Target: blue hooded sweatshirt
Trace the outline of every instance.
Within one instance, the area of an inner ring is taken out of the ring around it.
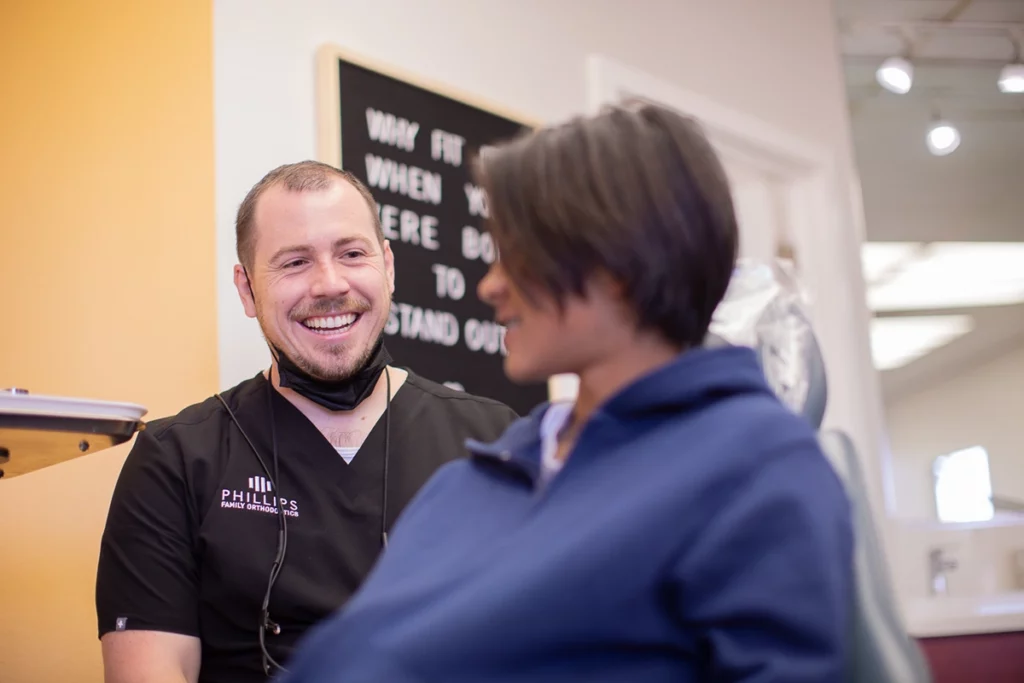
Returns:
[[[852,517],[841,483],[819,449],[812,428],[773,396],[750,348],[696,349],[631,384],[601,406],[584,426],[564,467],[545,487],[536,486],[540,468],[539,428],[546,404],[512,425],[495,444],[469,443],[471,457],[447,465],[432,478],[398,520],[388,546],[362,588],[341,611],[311,631],[291,661],[281,683],[436,683],[657,682],[836,683],[843,680],[852,579]]]

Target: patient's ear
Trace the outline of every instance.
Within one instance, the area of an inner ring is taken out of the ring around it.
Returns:
[[[607,271],[601,270],[594,273],[588,277],[585,289],[585,299],[589,304],[598,306],[621,320],[625,324],[638,325],[640,317],[638,312],[634,310],[633,304],[627,295],[627,289],[624,283]]]
[[[615,303],[626,306],[632,311],[632,305],[628,298],[626,285],[619,279],[607,271],[601,270],[591,275],[588,279],[586,291],[587,297],[592,299],[596,298],[611,303]]]

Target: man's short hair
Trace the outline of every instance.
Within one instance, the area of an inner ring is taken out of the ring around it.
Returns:
[[[255,253],[255,213],[258,200],[263,193],[272,186],[279,185],[292,192],[321,191],[328,189],[337,181],[344,181],[353,186],[362,196],[370,210],[378,240],[383,243],[384,237],[377,210],[376,201],[367,187],[353,173],[316,161],[308,160],[280,166],[268,173],[252,187],[238,209],[236,220],[236,250],[239,261],[247,270],[251,271]]]
[[[697,122],[666,107],[634,100],[605,110],[592,117],[577,117],[564,124],[532,132],[486,151],[474,164],[474,175],[488,196],[488,223],[507,274],[526,296],[545,291],[563,305],[568,294],[583,295],[588,278],[602,271],[619,282],[642,328],[659,330],[669,341],[687,347],[701,345],[715,310],[725,293],[737,258],[739,232],[725,169]]]

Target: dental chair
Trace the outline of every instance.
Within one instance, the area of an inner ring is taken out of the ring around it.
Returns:
[[[727,313],[731,319],[713,327],[704,344],[714,346],[736,343],[752,346],[757,354],[770,385],[789,407],[805,417],[818,431],[821,446],[843,483],[852,507],[855,538],[854,571],[854,592],[850,634],[852,640],[844,683],[931,683],[933,679],[917,643],[906,632],[892,586],[884,546],[877,533],[867,493],[867,484],[853,441],[841,430],[821,428],[827,402],[828,389],[823,358],[816,338],[802,307],[793,296],[777,290],[775,295],[763,298],[740,313],[747,318],[734,325],[740,316],[736,307]],[[716,328],[745,334],[731,334],[736,341],[716,332]],[[765,291],[762,283],[735,297],[746,296],[755,290]]]

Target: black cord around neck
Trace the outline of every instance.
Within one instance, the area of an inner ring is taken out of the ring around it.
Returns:
[[[276,430],[273,407],[273,390],[272,382],[268,380],[267,402],[271,434],[271,452],[274,471],[272,475],[261,455],[220,393],[216,395],[250,447],[271,485],[275,498],[275,506],[278,512],[279,528],[275,556],[268,579],[267,589],[262,600],[258,635],[262,658],[262,664],[265,675],[270,676],[272,666],[287,674],[286,669],[272,657],[266,646],[266,632],[269,630],[276,635],[280,633],[280,626],[271,620],[269,610],[269,603],[273,587],[280,573],[286,555],[287,545],[287,523],[281,499],[281,493],[278,486],[279,478],[279,466]]]
[[[390,374],[389,369],[385,367],[384,371],[386,379],[386,403],[384,419],[385,423],[383,473],[382,509],[381,532],[382,547],[386,549],[388,544],[387,523],[388,481],[388,474],[390,445],[389,441],[390,433],[391,385]]]
[[[276,551],[261,608],[259,630],[259,642],[264,673],[269,678],[272,666],[284,674],[288,670],[274,659],[266,647],[266,634],[268,630],[276,636],[281,632],[280,626],[270,619],[269,602],[273,588],[282,569],[287,549],[287,520],[281,500],[279,469],[278,446],[273,406],[274,387],[271,376],[267,381],[268,414],[271,434],[271,454],[273,475],[254,444],[221,394],[217,392],[216,397],[221,403],[251,449],[270,483],[276,499],[275,506],[278,512],[279,526]],[[390,441],[391,382],[389,369],[385,367],[386,389],[385,424],[382,495],[381,532],[382,549],[388,546],[387,517]]]

